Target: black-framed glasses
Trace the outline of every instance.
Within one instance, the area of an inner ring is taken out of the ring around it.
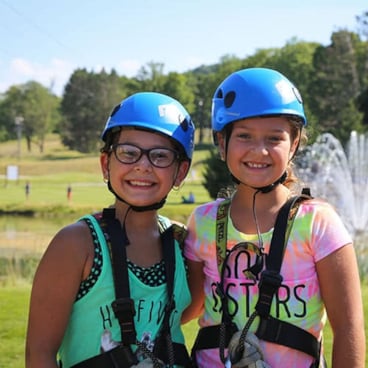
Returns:
[[[111,146],[111,150],[113,150],[116,158],[122,163],[127,164],[133,164],[139,161],[144,154],[146,155],[150,163],[154,166],[160,168],[164,168],[168,167],[174,163],[174,161],[179,159],[179,153],[176,151],[171,149],[159,147],[148,149],[144,149],[132,144],[119,143]]]

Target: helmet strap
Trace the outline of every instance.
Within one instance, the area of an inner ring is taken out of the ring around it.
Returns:
[[[251,187],[254,189],[258,191],[258,192],[265,193],[271,192],[278,184],[280,184],[284,183],[287,177],[287,172],[285,171],[283,175],[277,180],[273,183],[267,186],[261,187]],[[238,185],[242,183],[236,178],[236,177],[231,174],[231,177],[234,182]]]
[[[272,191],[278,184],[284,183],[287,177],[287,172],[285,171],[281,177],[273,183],[267,186],[255,188],[254,189],[263,193],[267,193]]]

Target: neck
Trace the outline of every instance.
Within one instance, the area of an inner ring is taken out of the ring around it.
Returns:
[[[146,211],[142,212],[138,212],[133,209],[128,205],[117,200],[115,204],[116,212],[116,216],[119,220],[122,225],[125,224],[126,229],[141,229],[152,228],[153,226],[157,226],[157,211],[155,210]]]

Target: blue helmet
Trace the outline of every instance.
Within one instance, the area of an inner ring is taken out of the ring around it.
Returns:
[[[248,118],[276,115],[289,115],[298,117],[305,126],[307,122],[305,115],[301,96],[297,88],[284,76],[280,73],[274,70],[265,68],[248,68],[233,73],[224,80],[219,86],[215,92],[212,104],[212,130],[215,132],[220,132],[229,124],[235,121]]]
[[[106,141],[107,132],[114,128],[127,127],[133,127],[146,129],[166,135],[178,143],[184,150],[188,159],[191,160],[194,148],[194,138],[195,126],[189,114],[181,104],[176,100],[166,95],[154,92],[139,92],[128,97],[119,104],[115,108],[108,119],[102,134],[102,140]]]

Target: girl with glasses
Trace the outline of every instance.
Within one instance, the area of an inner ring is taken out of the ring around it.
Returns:
[[[191,301],[180,244],[183,228],[176,227],[166,218],[156,213],[162,207],[171,188],[180,186],[187,174],[192,160],[195,127],[188,113],[179,102],[166,95],[150,92],[141,92],[124,99],[113,111],[108,119],[102,134],[103,145],[100,157],[102,174],[108,189],[115,197],[114,204],[100,213],[85,216],[75,223],[65,227],[53,238],[41,261],[35,276],[32,292],[26,346],[26,368],[53,367],[74,368],[143,366],[148,367],[185,367],[190,363],[180,325],[181,314]]]

